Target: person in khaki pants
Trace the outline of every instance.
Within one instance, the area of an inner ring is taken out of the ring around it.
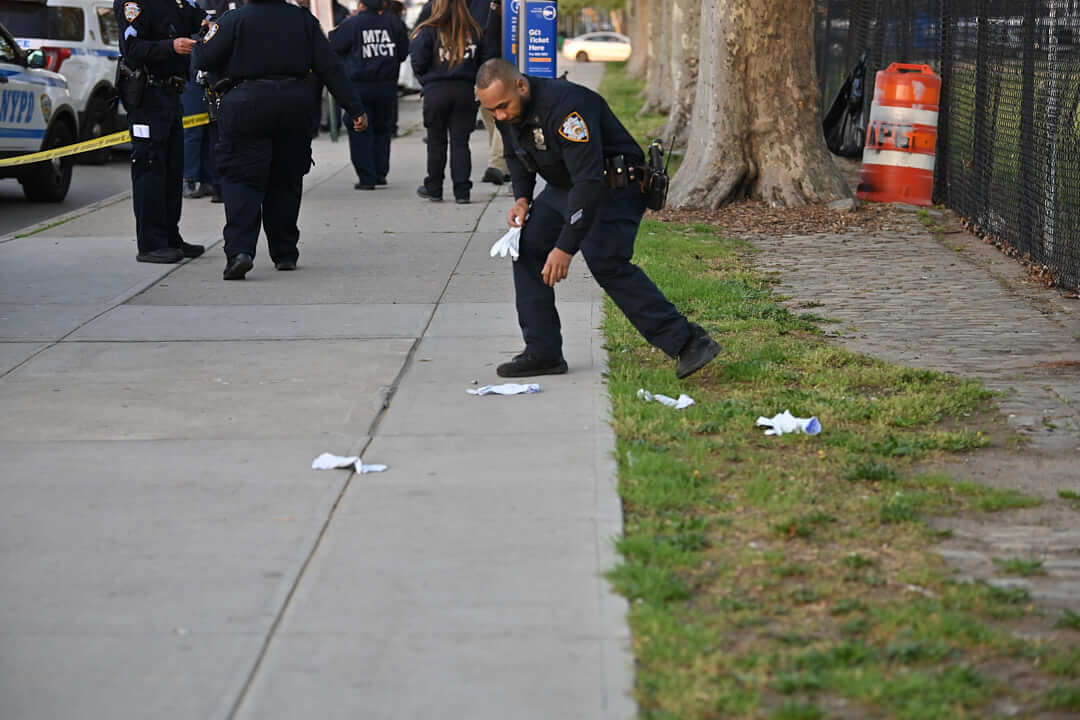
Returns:
[[[503,155],[503,146],[502,137],[496,126],[494,118],[488,110],[481,108],[481,117],[488,136],[489,148],[489,157],[482,181],[500,186],[509,179],[509,171]]]

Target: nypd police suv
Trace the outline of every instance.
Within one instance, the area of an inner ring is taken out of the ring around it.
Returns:
[[[42,69],[47,61],[42,50],[24,53],[4,27],[0,24],[0,159],[72,144],[78,136],[78,123],[66,81],[61,75]],[[60,202],[66,197],[71,179],[73,158],[68,157],[25,165],[0,167],[0,177],[17,177],[28,199],[37,201]]]

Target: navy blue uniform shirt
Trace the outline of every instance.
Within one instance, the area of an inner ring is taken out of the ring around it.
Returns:
[[[332,50],[317,21],[308,10],[277,0],[257,0],[225,14],[218,23],[213,24],[195,51],[194,60],[197,69],[209,71],[234,80],[291,77],[302,79],[312,69],[353,118],[364,113],[362,101],[355,97],[340,59]]]
[[[408,55],[409,47],[407,32],[401,19],[389,12],[379,13],[372,10],[366,10],[346,19],[340,26],[331,32],[329,38],[332,49],[344,58],[346,74],[352,81],[362,83],[392,83],[396,85],[401,64]]]
[[[504,154],[511,176],[515,197],[532,202],[537,173],[550,185],[568,191],[569,221],[563,228],[555,245],[571,255],[576,252],[593,224],[606,190],[603,174],[605,158],[624,155],[628,164],[641,165],[644,161],[643,151],[600,95],[584,87],[565,80],[529,77],[531,96],[521,124],[496,123],[504,141]],[[518,150],[526,157],[519,157]]]
[[[173,48],[173,39],[180,37],[190,37],[199,31],[205,12],[186,0],[115,0],[113,5],[120,36],[120,49],[126,63],[136,69],[142,68],[158,77],[179,76],[187,80],[189,73],[189,57],[177,54]]]

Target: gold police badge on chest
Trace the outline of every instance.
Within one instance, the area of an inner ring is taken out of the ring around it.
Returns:
[[[533,133],[534,145],[537,150],[547,150],[546,139],[542,128],[534,128]]]

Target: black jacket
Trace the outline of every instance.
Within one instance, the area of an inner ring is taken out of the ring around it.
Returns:
[[[332,49],[344,59],[346,73],[350,80],[363,84],[376,83],[396,84],[401,63],[408,55],[409,42],[404,24],[397,16],[387,12],[381,13],[368,10],[346,19],[342,25],[330,33],[329,39]]]
[[[532,201],[538,173],[549,185],[568,191],[570,223],[565,224],[555,246],[566,252],[575,254],[594,221],[606,191],[603,174],[605,158],[621,155],[625,156],[627,164],[640,165],[645,161],[640,147],[614,114],[604,99],[593,91],[565,80],[529,77],[531,96],[522,121],[519,125],[496,123],[504,141],[504,154],[511,176],[515,198]]]
[[[172,42],[175,38],[190,37],[199,31],[205,12],[189,2],[172,0],[115,0],[113,5],[120,36],[120,50],[126,64],[136,69],[141,68],[158,77],[179,76],[187,80],[189,74],[189,57],[175,53]]]
[[[488,59],[493,57],[491,45],[487,40],[492,34],[491,30],[482,26],[483,32],[479,35],[475,35],[463,61],[452,67],[449,66],[437,29],[431,25],[421,29],[411,42],[409,48],[409,54],[415,76],[422,86],[451,81],[474,83],[478,69]],[[493,19],[497,17],[493,12],[489,16],[487,26],[495,26]]]
[[[209,71],[234,80],[279,77],[304,78],[313,70],[352,117],[364,114],[362,101],[356,98],[346,77],[341,59],[333,52],[316,19],[306,9],[286,3],[282,0],[258,0],[226,14],[210,30],[195,50],[194,59],[197,69]]]

